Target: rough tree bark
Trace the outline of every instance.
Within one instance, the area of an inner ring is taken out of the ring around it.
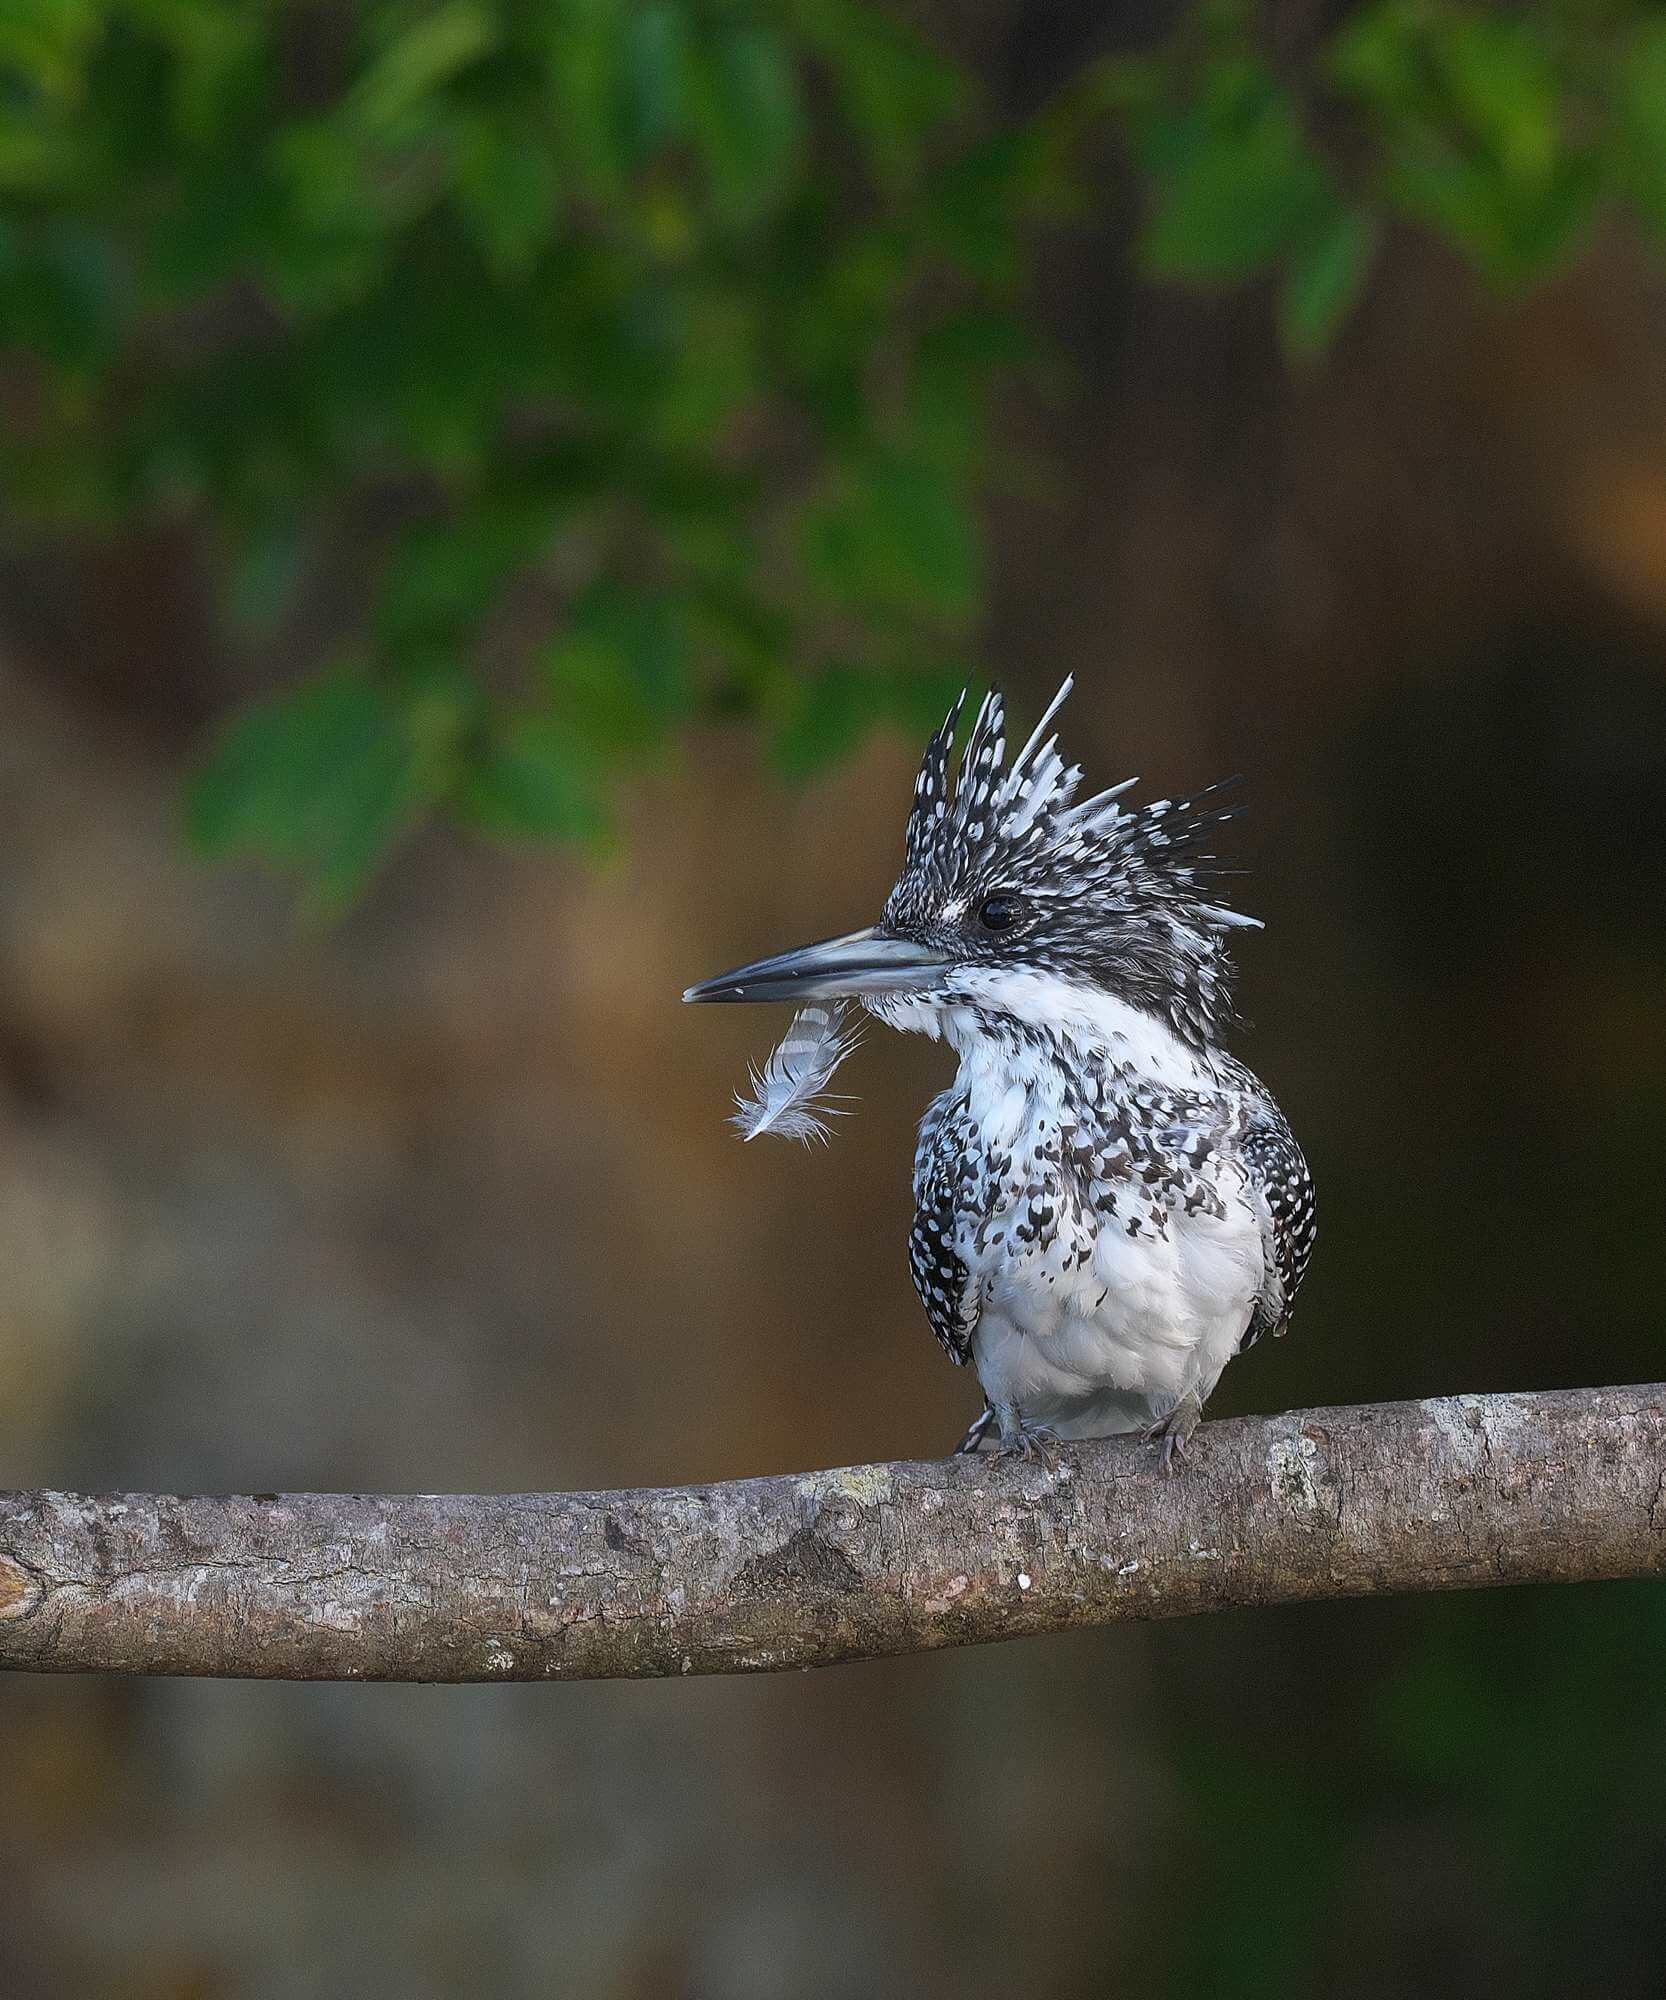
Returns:
[[[1319,1410],[1206,1425],[1178,1478],[1158,1478],[1150,1450],[1125,1440],[1068,1449],[1056,1468],[973,1459],[873,1466],[683,1489],[507,1496],[87,1497],[49,1492],[0,1496],[0,1667],[40,1670],[432,1682],[721,1673],[800,1667],[1225,1607],[1515,1583],[1666,1574],[1666,1385]]]

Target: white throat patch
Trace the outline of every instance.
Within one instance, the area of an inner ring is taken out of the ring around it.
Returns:
[[[1164,1021],[1098,989],[1047,972],[961,965],[948,976],[946,994],[938,996],[886,995],[863,1002],[875,1015],[894,1028],[948,1040],[964,1057],[989,1040],[989,1016],[1003,1017],[1118,1064],[1128,1064],[1138,1075],[1179,1088],[1209,1088],[1217,1081],[1208,1060],[1185,1043]]]

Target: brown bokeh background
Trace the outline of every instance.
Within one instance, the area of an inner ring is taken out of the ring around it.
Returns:
[[[735,1144],[723,1114],[774,1016],[680,1008],[681,986],[744,956],[872,919],[894,868],[916,745],[887,739],[801,793],[768,777],[744,728],[706,733],[629,796],[625,853],[608,867],[425,836],[338,931],[299,936],[280,892],[252,874],[204,871],[178,837],[178,786],[204,720],[246,692],[259,667],[219,636],[205,549],[178,538],[6,546],[0,576],[0,1474],[12,1487],[505,1489],[672,1482],[945,1450],[977,1403],[931,1342],[905,1272],[911,1127],[947,1058],[877,1033],[846,1075],[863,1102],[827,1152]],[[1660,1591],[1618,1587],[1232,1616],[760,1682],[431,1690],[12,1680],[0,1686],[0,1995],[29,2000],[309,2000],[329,1995],[671,1996],[723,2000],[872,1995],[1659,1991],[1666,1737]],[[1115,231],[1055,249],[1043,297],[1071,379],[1005,421],[1027,473],[990,516],[997,585],[987,649],[1022,709],[1075,673],[1068,739],[1101,782],[1137,770],[1154,793],[1244,771],[1243,901],[1269,924],[1243,946],[1244,1053],[1283,1100],[1315,1166],[1322,1239],[1292,1336],[1230,1369],[1214,1411],[1658,1377],[1666,1001],[1666,280],[1616,240],[1531,302],[1497,304],[1431,247],[1400,242],[1329,364],[1304,376],[1279,359],[1263,297],[1214,300],[1133,286]]]

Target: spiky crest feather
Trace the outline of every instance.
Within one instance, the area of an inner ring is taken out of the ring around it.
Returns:
[[[1020,753],[1007,765],[1004,701],[996,690],[983,697],[952,781],[949,766],[964,693],[930,740],[922,760],[907,828],[905,868],[887,903],[883,927],[898,934],[946,942],[971,963],[1015,963],[1101,986],[1161,1016],[1193,1043],[1214,1041],[1230,1019],[1230,965],[1223,934],[1258,922],[1223,905],[1213,882],[1222,873],[1206,843],[1234,812],[1220,803],[1226,784],[1187,797],[1127,808],[1118,802],[1132,778],[1077,803],[1081,766],[1066,763],[1048,727],[1073,686],[1067,677]],[[980,930],[977,911],[995,894],[1017,898],[1022,920],[998,934]]]

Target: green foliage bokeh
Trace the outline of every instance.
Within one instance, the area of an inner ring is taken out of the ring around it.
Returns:
[[[192,791],[191,827],[209,853],[252,852],[292,869],[320,909],[348,902],[400,834],[437,808],[496,835],[603,838],[610,778],[704,714],[756,714],[786,772],[802,775],[886,719],[917,729],[975,668],[985,572],[978,503],[998,471],[998,398],[1034,352],[1023,279],[1036,232],[1090,209],[1085,143],[1110,130],[1145,183],[1141,267],[1153,281],[1264,283],[1293,366],[1323,354],[1360,295],[1390,223],[1434,231],[1499,286],[1528,284],[1567,263],[1614,204],[1666,231],[1666,19],[1637,0],[1470,8],[1439,0],[1367,0],[1292,61],[1242,0],[1182,6],[1161,48],[1088,63],[1036,116],[1003,117],[965,66],[867,0],[13,0],[0,16],[0,505],[36,532],[191,519],[215,549],[229,634],[273,635],[310,578],[346,564],[355,609],[330,656],[231,721]]]

